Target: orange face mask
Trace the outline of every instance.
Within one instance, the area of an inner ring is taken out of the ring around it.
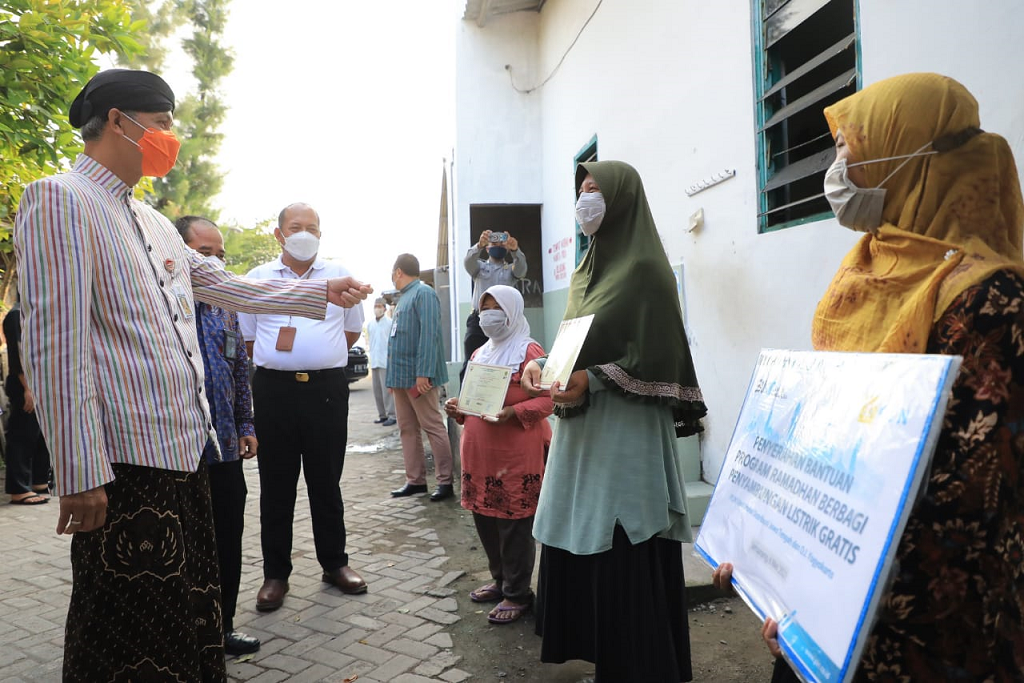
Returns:
[[[137,142],[125,135],[124,137],[137,146],[142,151],[142,174],[149,177],[163,177],[172,169],[176,162],[181,143],[171,131],[165,131],[154,128],[147,128],[124,113],[127,119],[144,129],[144,133],[141,139]]]

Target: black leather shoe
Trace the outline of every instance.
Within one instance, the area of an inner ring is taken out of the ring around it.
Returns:
[[[453,484],[439,484],[430,497],[431,502],[437,502],[454,496]]]
[[[322,576],[322,581],[329,583],[339,588],[343,593],[353,595],[367,593],[367,585],[363,579],[353,570],[349,566],[344,566],[329,572],[324,572]]]
[[[396,424],[396,420],[393,418],[388,418],[380,424],[383,426],[386,427],[394,426]]]
[[[407,483],[402,488],[391,491],[391,497],[406,497],[416,494],[427,493],[427,488],[426,484],[415,485]]]
[[[380,418],[376,420],[374,420],[373,424],[380,424],[385,422],[389,418],[385,417],[384,418]]]
[[[226,654],[235,656],[254,653],[260,649],[260,640],[256,638],[237,631],[226,632],[224,637],[225,645],[224,649]]]

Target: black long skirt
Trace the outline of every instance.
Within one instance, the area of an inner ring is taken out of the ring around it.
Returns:
[[[800,679],[784,659],[779,658],[774,661],[771,683],[800,683]]]
[[[578,659],[594,663],[596,668],[595,683],[675,683],[692,680],[681,543],[655,537],[633,546],[623,529],[616,525],[612,549],[595,555],[576,555],[550,546],[542,546],[536,607],[536,632],[543,637],[541,656],[542,662],[557,663]]]
[[[226,681],[218,567],[206,464],[193,474],[122,464],[113,464],[116,479],[105,486],[108,502],[105,527],[86,533],[75,533],[71,545],[73,586],[67,619],[63,678],[66,683],[102,683],[108,681],[210,683]]]

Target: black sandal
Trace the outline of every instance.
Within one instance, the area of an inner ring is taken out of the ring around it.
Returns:
[[[19,499],[11,498],[10,504],[15,505],[25,505],[27,506],[44,504],[48,503],[49,498],[41,494],[34,492]]]

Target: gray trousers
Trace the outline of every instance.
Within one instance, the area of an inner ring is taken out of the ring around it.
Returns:
[[[473,512],[473,518],[480,539],[488,558],[489,569],[495,583],[509,601],[519,604],[531,604],[534,596],[531,583],[535,560],[536,545],[532,533],[534,516],[521,519],[505,519],[486,516]]]
[[[386,377],[386,368],[372,368],[371,372],[372,376],[372,380],[373,392],[378,412],[378,418],[383,419],[387,418],[396,419],[396,414],[394,404],[394,399],[391,393],[385,385]]]

